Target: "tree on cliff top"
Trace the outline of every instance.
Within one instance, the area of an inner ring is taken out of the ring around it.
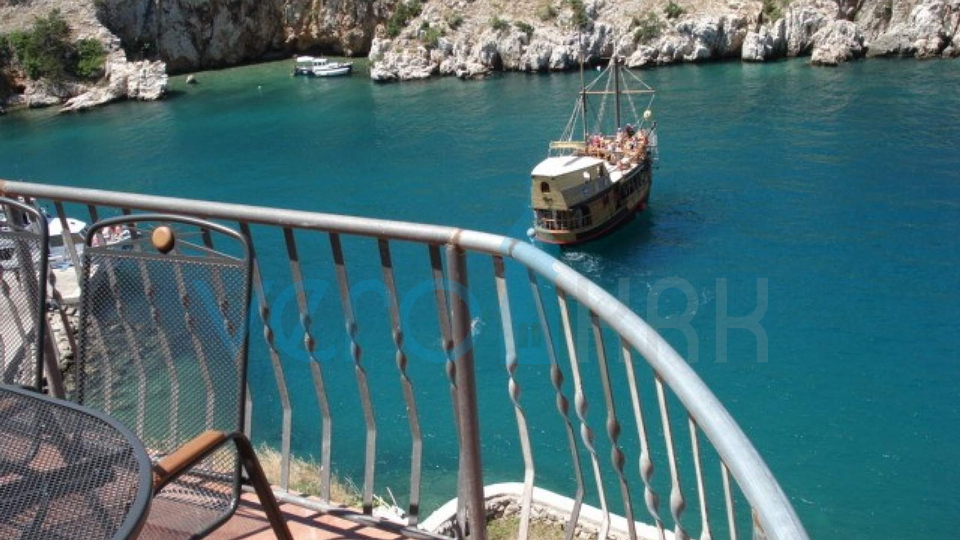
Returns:
[[[95,78],[100,76],[106,55],[105,49],[99,41],[91,39],[80,40],[76,44],[71,41],[71,29],[57,8],[44,17],[37,17],[31,29],[14,33],[0,41],[7,41],[7,55],[0,49],[0,65],[15,57],[21,68],[32,79],[46,78],[58,83],[69,76],[77,76],[83,78]]]
[[[43,77],[56,81],[62,80],[67,74],[67,66],[73,49],[70,39],[70,26],[56,8],[45,17],[37,17],[30,31],[13,33],[10,38],[18,60],[23,68],[31,79],[37,79]]]

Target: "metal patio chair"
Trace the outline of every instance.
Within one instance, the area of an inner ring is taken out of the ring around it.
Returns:
[[[40,389],[42,384],[44,343],[46,326],[45,313],[48,236],[46,220],[36,208],[15,200],[0,197],[0,284],[0,379],[0,383]]]
[[[141,538],[201,538],[228,520],[239,504],[242,466],[251,480],[278,539],[292,539],[249,440],[242,434],[246,389],[248,321],[252,261],[246,238],[229,228],[193,218],[165,215],[131,215],[100,221],[90,228],[83,255],[75,399],[81,404],[103,410],[130,428],[144,443],[154,463],[154,499]]]
[[[152,491],[151,463],[141,442],[120,423],[100,412],[14,386],[0,385],[0,538],[23,540],[128,540],[137,536],[147,515]]]

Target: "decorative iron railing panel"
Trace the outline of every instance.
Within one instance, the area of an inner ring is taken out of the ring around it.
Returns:
[[[215,220],[245,233],[256,251],[253,304],[257,308],[251,353],[252,409],[260,420],[251,426],[255,438],[280,442],[279,497],[284,500],[429,539],[439,536],[417,530],[425,498],[446,491],[458,496],[458,518],[451,535],[485,539],[483,485],[511,470],[521,480],[519,539],[527,537],[533,495],[541,486],[571,497],[565,534],[569,540],[587,508],[600,516],[599,537],[658,538],[732,538],[749,527],[773,540],[808,538],[790,502],[755,448],[712,392],[667,342],[626,305],[579,273],[523,240],[450,227],[0,180],[0,195],[29,198],[54,207],[61,220],[71,211],[93,220],[131,211],[176,213]],[[298,496],[290,480],[294,449],[304,449],[320,463],[318,499]],[[337,507],[331,499],[332,474],[346,469],[362,480],[359,513]],[[390,525],[372,516],[375,497],[397,488],[407,513],[406,525]],[[634,519],[652,526],[613,530]],[[556,470],[556,460],[566,460],[564,471]]]

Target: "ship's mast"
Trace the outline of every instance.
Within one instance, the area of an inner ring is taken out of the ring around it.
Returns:
[[[581,34],[581,30],[578,26],[578,43],[580,66],[580,71],[581,93],[580,91],[581,101],[582,127],[583,131],[583,140],[586,141],[588,136],[587,129],[587,96],[585,88],[584,63],[584,59]]]
[[[621,128],[621,113],[620,90],[620,59],[615,50],[613,60],[614,64],[613,69],[615,88],[615,98],[616,120],[616,126],[618,130]]]

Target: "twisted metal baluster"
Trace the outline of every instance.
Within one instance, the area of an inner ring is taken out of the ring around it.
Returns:
[[[621,427],[617,417],[602,330],[598,316],[592,310],[590,313],[598,359],[602,384],[607,412],[606,427],[611,444],[611,460],[618,476],[624,505],[625,516],[627,523],[629,540],[636,540],[637,536],[633,509],[628,484],[624,472],[625,456],[618,443]]]
[[[130,320],[124,306],[114,265],[109,263],[99,265],[102,270],[105,266],[108,276],[108,280],[116,312],[125,336],[128,348],[133,355],[138,375],[138,388],[146,388],[147,380],[144,363],[134,330],[128,321]],[[137,406],[137,427],[142,428],[145,424],[145,408],[146,392],[137,392],[138,397]],[[108,380],[105,386],[105,409],[109,412],[113,410],[113,393],[112,368],[108,373]],[[92,277],[93,268],[87,268],[84,272]],[[146,434],[139,430],[137,435],[143,438]],[[110,364],[111,359],[107,359],[104,363]],[[92,309],[89,303],[85,307]],[[89,291],[86,297],[91,298]],[[82,281],[82,285],[88,285]],[[88,262],[93,263],[89,258]]]
[[[726,510],[729,530],[730,540],[738,540],[734,501],[729,472],[728,467],[721,461],[721,469],[723,484],[726,506]]]
[[[539,323],[543,333],[544,342],[550,364],[550,378],[555,391],[556,407],[564,423],[571,455],[577,486],[574,499],[574,504],[565,531],[565,540],[572,540],[579,517],[585,493],[584,481],[574,427],[569,414],[569,401],[563,392],[562,386],[564,381],[563,373],[558,361],[550,327],[546,315],[536,275],[532,270],[528,270],[528,277],[537,311]]]
[[[400,374],[400,380],[406,406],[411,436],[411,461],[410,490],[408,516],[408,526],[414,526],[418,523],[420,500],[422,449],[423,444],[420,424],[414,392],[413,384],[407,373],[408,360],[403,348],[403,333],[389,242],[381,238],[378,243],[382,269],[387,290],[390,315],[392,327],[392,336],[396,350],[396,364]]]
[[[87,207],[90,218],[90,223],[96,224],[99,220],[99,213],[95,205],[89,204],[88,203]],[[105,239],[103,238],[102,234],[98,231],[100,242],[101,240],[101,245],[106,245]]]
[[[303,343],[310,360],[310,369],[316,397],[322,414],[321,453],[320,494],[322,502],[330,502],[331,480],[332,417],[320,363],[315,354],[316,341],[311,330],[312,322],[307,295],[304,287],[301,266],[293,230],[289,228],[284,228],[284,233],[292,277],[300,314],[300,323],[304,333]]]
[[[47,276],[49,291],[57,307],[56,311],[62,327],[75,358],[78,352],[76,337],[65,310],[62,295],[57,286],[57,279],[52,269],[48,264],[47,271]]]
[[[571,371],[575,393],[575,409],[580,422],[581,439],[590,454],[599,496],[603,516],[599,533],[599,539],[603,540],[608,536],[610,525],[610,516],[600,468],[598,454],[594,445],[594,433],[587,423],[588,402],[584,393],[580,371],[577,358],[576,345],[573,335],[565,292],[560,288],[556,290],[571,367]]]
[[[270,324],[270,316],[271,312],[263,286],[262,278],[253,238],[248,222],[239,222],[239,226],[248,243],[249,255],[252,261],[252,283],[259,306],[258,312],[263,326],[263,335],[268,348],[274,375],[282,406],[281,459],[281,471],[280,486],[283,491],[289,491],[290,461],[292,430],[292,409],[279,351],[275,343],[274,333]]]
[[[230,318],[230,302],[223,279],[221,269],[219,265],[213,265],[211,269],[213,278],[214,289],[216,294],[217,305],[219,309],[225,329],[230,337],[236,337],[236,333],[238,329],[234,323]],[[212,235],[209,229],[203,228],[201,231],[204,246],[212,252],[215,248]],[[237,370],[242,369],[242,359],[237,355]]]
[[[631,350],[621,336],[621,351],[626,369],[633,410],[637,426],[641,452],[639,461],[640,473],[644,486],[644,497],[647,508],[657,528],[659,540],[665,540],[663,521],[659,514],[659,496],[653,488],[652,483],[654,468],[650,453],[649,442],[643,410],[635,373]]]
[[[532,504],[532,500],[535,477],[535,467],[525,413],[520,403],[521,390],[516,380],[516,372],[518,368],[518,362],[513,325],[505,274],[504,260],[499,256],[494,256],[493,260],[503,333],[506,356],[505,361],[509,379],[508,390],[514,408],[524,462],[524,487],[521,502],[521,511],[518,540],[526,540],[528,536]]]
[[[220,267],[215,265],[212,269],[217,304],[222,318],[223,326],[229,336],[235,339],[237,331],[244,328],[238,328],[230,318],[230,295],[227,294]],[[249,440],[252,440],[252,414],[253,404],[249,385],[247,382],[244,387],[243,422],[243,431]],[[211,251],[216,250],[210,229],[201,229],[203,243]],[[238,374],[245,369],[243,365],[245,359],[239,354],[235,354],[235,365]],[[245,325],[249,322],[244,318],[241,324]]]
[[[177,287],[180,304],[183,310],[183,320],[190,338],[196,361],[199,368],[206,392],[205,399],[205,429],[212,429],[214,425],[215,401],[215,394],[212,379],[204,350],[196,330],[196,322],[191,311],[192,302],[180,264],[173,264],[173,268]]]
[[[682,524],[681,517],[686,505],[681,488],[674,446],[672,428],[670,422],[668,407],[662,379],[657,373],[655,380],[665,439],[671,476],[671,494],[670,498],[671,512],[675,525],[674,537],[678,540],[689,540],[689,536]]]
[[[692,450],[693,454],[699,501],[701,512],[701,533],[700,540],[712,540],[712,535],[707,504],[705,486],[702,472],[701,455],[698,432],[698,428],[692,417],[688,417],[688,421],[691,439]]]
[[[78,283],[81,281],[81,264],[78,252],[72,236],[62,201],[55,201],[54,204],[57,215],[60,222],[62,231],[61,234],[64,242],[64,246],[68,253],[70,260],[74,267]]]
[[[373,493],[375,476],[376,443],[377,431],[372,401],[370,395],[366,372],[361,363],[361,349],[357,339],[358,327],[355,320],[352,303],[350,296],[348,275],[344,260],[339,234],[333,233],[329,235],[340,293],[341,302],[347,333],[351,343],[350,348],[363,409],[366,428],[366,442],[363,499],[363,514],[372,515],[373,505]]]
[[[442,257],[439,246],[433,245],[428,247],[432,275],[434,283],[435,299],[441,335],[441,340],[445,361],[445,372],[449,382],[449,389],[457,438],[459,442],[461,435],[459,417],[457,409],[457,396],[456,367],[452,353],[454,347],[449,303],[446,293],[446,281],[444,275]],[[462,538],[466,529],[466,508],[463,497],[457,497],[457,518],[454,533],[457,538]],[[463,485],[462,468],[458,468],[458,485]]]
[[[19,374],[20,370],[19,367],[30,360],[31,352],[33,340],[28,329],[21,316],[20,309],[13,300],[12,295],[12,290],[5,277],[4,270],[0,269],[0,288],[7,304],[7,309],[3,311],[11,314],[21,343],[18,354],[14,354],[8,353],[5,349],[7,344],[4,344],[3,357],[11,361],[15,371]],[[15,376],[13,380],[20,382],[19,377]],[[18,276],[14,276],[16,281],[21,281]],[[11,366],[3,365],[4,370]],[[10,272],[5,272],[8,274],[14,274]]]
[[[229,299],[230,295],[226,294],[226,290],[219,267],[214,267],[213,271],[214,279],[214,285],[218,298],[218,306],[228,334],[232,337],[236,337],[237,328],[230,319],[229,314],[230,304]],[[252,440],[252,421],[253,407],[252,392],[246,382],[244,395],[243,432],[249,440]],[[215,249],[213,239],[208,229],[202,229],[202,234],[204,245],[211,250]],[[238,371],[242,369],[243,358],[238,354],[236,358]],[[242,324],[248,324],[245,318]]]
[[[459,427],[458,417],[456,413],[456,365],[452,357],[453,341],[449,304],[446,293],[446,283],[444,275],[441,252],[439,246],[430,245],[429,251],[432,275],[434,282],[435,297],[441,334],[442,345],[445,355],[445,370],[450,386],[451,398],[454,405],[454,418],[459,432]]]
[[[218,300],[217,304],[225,323],[228,324],[226,328],[231,336],[235,336],[236,329],[229,319],[229,299],[223,282],[221,268],[215,264],[211,269],[213,278],[214,286]],[[203,244],[209,251],[214,251],[215,247],[212,234],[209,229],[202,228],[201,233]]]
[[[163,332],[156,332],[161,346],[162,357],[170,383],[171,400],[170,415],[170,426],[171,440],[179,442],[179,421],[180,389],[179,380],[168,336]],[[160,314],[156,301],[156,292],[144,259],[137,259],[137,265],[146,298],[149,304],[151,319],[154,327],[158,329],[163,327]],[[140,386],[145,390],[138,393],[138,399],[145,402],[146,396],[146,382]],[[95,207],[87,206],[92,219],[98,217],[98,213]],[[146,420],[142,412],[138,412],[138,425],[144,425]],[[138,368],[145,372],[142,360],[138,356],[137,361]],[[115,300],[119,302],[119,291],[114,291]],[[130,215],[130,209],[123,209],[123,215]],[[134,244],[135,250],[139,252],[142,247],[138,244]],[[145,404],[138,411],[145,411]],[[137,231],[132,230],[131,236]],[[110,268],[111,275],[114,268]],[[106,250],[106,247],[100,248]]]
[[[162,357],[168,376],[170,387],[170,426],[171,440],[175,441],[175,445],[180,443],[179,433],[180,429],[179,419],[180,391],[179,377],[177,371],[168,336],[166,332],[158,331],[157,336],[160,342]],[[156,291],[145,263],[142,259],[138,259],[138,265],[141,279],[150,310],[151,318],[154,328],[159,329],[164,328],[156,300]],[[143,387],[142,395],[146,394],[146,387]]]
[[[41,362],[46,344],[38,339],[44,336],[44,331],[48,325],[45,309],[37,311],[34,303],[34,308],[28,311],[28,318],[33,322],[23,340],[23,351],[25,355],[27,368],[33,371],[29,374],[31,385],[38,388],[42,385],[43,377],[43,366]],[[32,304],[39,299],[45,304],[46,298],[40,298],[44,276],[40,275],[36,265],[43,265],[40,260],[41,250],[37,249],[31,249],[27,240],[17,240],[15,244],[19,253],[18,257],[22,263],[19,269],[15,270],[14,275],[29,300]],[[14,380],[21,380],[22,364],[17,368],[18,374]],[[18,310],[14,310],[19,319]]]

